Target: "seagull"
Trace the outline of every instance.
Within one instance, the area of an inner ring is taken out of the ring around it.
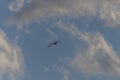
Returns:
[[[50,47],[53,45],[58,45],[56,44],[61,43],[61,41],[58,41],[51,43],[47,46]]]

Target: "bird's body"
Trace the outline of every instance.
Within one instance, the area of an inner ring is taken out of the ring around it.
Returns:
[[[48,45],[48,47],[51,47],[53,45],[58,45],[56,44],[61,43],[61,41],[58,41],[54,42]]]

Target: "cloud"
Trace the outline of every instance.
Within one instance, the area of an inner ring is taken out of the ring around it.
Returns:
[[[55,70],[62,74],[63,77],[62,80],[69,80],[69,77],[71,73],[70,72],[68,69],[61,65],[62,66],[54,65],[53,68]]]
[[[48,29],[46,29],[49,34],[50,34],[50,38],[49,41],[54,41],[52,40],[58,39],[58,38],[57,34],[52,31],[53,30],[46,28]]]
[[[32,0],[28,6],[27,7],[25,6],[17,13],[13,16],[13,22],[16,21],[19,23],[28,23],[35,20],[49,18],[58,18],[56,17],[63,18],[64,16],[75,17],[87,16],[86,15],[93,17],[97,17],[96,16],[102,20],[104,20],[109,27],[114,26],[114,27],[120,24],[119,22],[120,16],[120,9],[119,11],[120,5],[120,0]],[[96,74],[96,73],[99,74],[105,73],[106,74],[120,74],[120,60],[117,53],[113,50],[112,46],[104,39],[103,35],[99,33],[95,34],[92,34],[88,32],[80,32],[78,28],[76,26],[67,24],[67,25],[63,23],[59,22],[56,25],[62,30],[63,30],[71,35],[71,36],[83,41],[84,43],[88,45],[88,49],[84,49],[86,50],[83,52],[78,52],[78,53],[71,62],[73,63],[75,67],[83,71],[84,72]],[[11,5],[12,7],[12,4]]]
[[[116,1],[112,0],[27,0],[28,3],[29,1],[29,5],[27,7],[22,5],[25,4],[25,0],[23,3],[23,0],[15,0],[14,3],[9,5],[9,10],[13,11],[17,8],[12,6],[16,5],[18,6],[19,12],[15,14],[13,18],[13,22],[17,20],[19,21],[17,22],[24,23],[28,23],[35,20],[48,18],[53,17],[51,18],[58,17],[60,18],[64,16],[74,17],[78,17],[76,18],[83,16],[85,17],[86,15],[89,16],[95,17],[96,16],[100,18],[102,20],[106,21],[106,25],[110,26],[108,27],[113,26],[111,27],[119,25],[120,15],[120,9],[119,11],[120,5],[120,0],[114,0]],[[21,8],[22,6],[22,10]]]
[[[63,72],[64,76],[63,80],[69,80],[69,77],[70,73],[67,69],[63,69]]]
[[[42,66],[42,70],[44,70],[44,72],[57,72],[60,76],[63,76],[59,79],[62,80],[69,80],[69,79],[71,72],[70,73],[69,69],[65,68],[65,66],[61,65],[55,65],[57,64],[50,66],[52,67],[48,66],[50,67],[46,66]],[[54,73],[52,73],[52,74],[53,74]]]
[[[41,66],[41,67],[44,72],[48,72],[50,69],[46,66]]]
[[[113,75],[120,75],[120,59],[117,53],[113,50],[112,46],[108,43],[106,41],[103,36],[99,33],[95,34],[92,34],[87,32],[83,34],[81,35],[83,35],[82,40],[84,40],[88,45],[88,49],[84,49],[86,50],[83,52],[77,52],[78,54],[77,53],[72,61],[71,60],[72,65],[75,65],[73,66],[85,73],[96,75],[97,74]]]
[[[82,31],[81,33],[77,26],[75,26],[75,25],[70,23],[66,23],[60,20],[61,21],[59,21],[56,23],[54,25],[61,30],[69,34],[69,35],[78,39],[81,39],[82,35]]]
[[[10,3],[8,7],[10,11],[16,12],[23,7],[24,3],[23,5],[24,1],[25,0],[14,0],[14,1]]]
[[[25,65],[24,67],[24,61],[23,56],[20,49],[17,45],[10,43],[10,42],[5,34],[1,29],[0,31],[0,79],[2,80],[6,77],[3,77],[7,74],[8,75],[8,79],[11,80],[15,80],[18,76],[22,76],[24,73],[24,69]]]
[[[69,58],[68,63],[74,67],[76,69],[83,72],[84,73],[86,73],[92,75],[96,75],[100,74],[107,75],[120,75],[120,58],[118,54],[119,53],[116,53],[112,47],[112,45],[105,40],[103,35],[98,32],[96,33],[85,32],[81,32],[77,27],[77,26],[69,24],[59,21],[60,22],[56,23],[56,26],[62,30],[63,31],[67,33],[73,38],[79,39],[77,40],[84,42],[82,43],[88,47],[85,47],[82,51],[80,50],[82,49],[78,48],[82,46],[78,46],[77,51],[75,51],[76,53],[73,59],[70,60]],[[80,45],[82,45],[81,43]]]

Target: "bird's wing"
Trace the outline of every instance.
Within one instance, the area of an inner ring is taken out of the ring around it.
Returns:
[[[50,47],[54,44],[52,43],[47,46]]]
[[[48,47],[52,47],[50,46],[55,45],[58,43],[61,43],[61,41],[58,41],[54,42],[48,45]]]

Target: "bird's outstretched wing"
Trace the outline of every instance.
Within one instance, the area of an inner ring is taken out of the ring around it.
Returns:
[[[50,47],[54,44],[52,43],[47,46]]]
[[[48,47],[51,47],[53,45],[58,45],[56,44],[61,43],[61,41],[58,41],[54,42],[48,45]]]

